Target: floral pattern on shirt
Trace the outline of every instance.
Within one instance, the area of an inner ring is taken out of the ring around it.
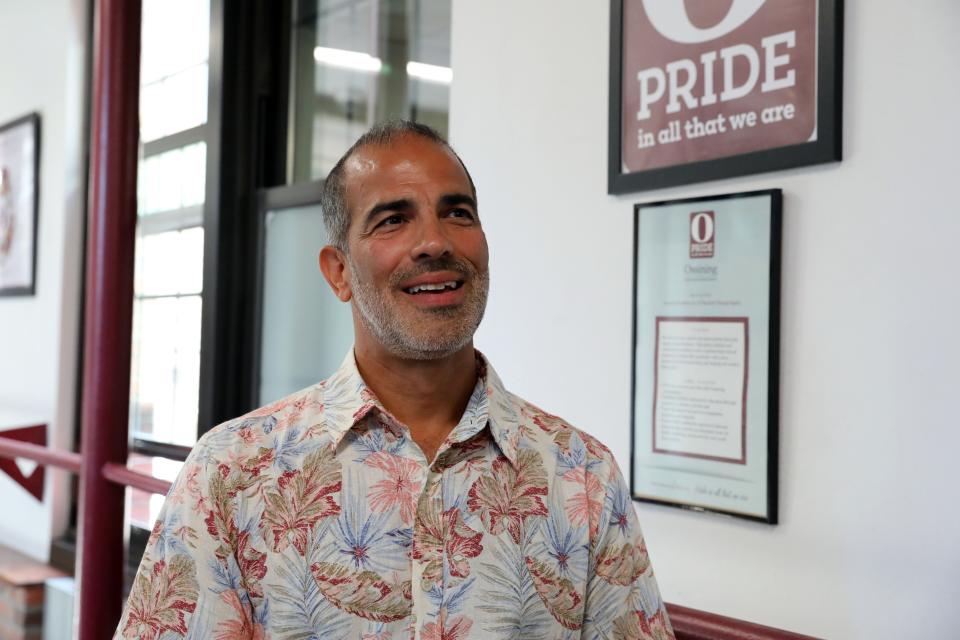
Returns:
[[[472,638],[616,638],[670,640],[673,636],[628,491],[611,453],[597,440],[507,392],[493,370],[478,353],[479,380],[463,415],[430,463],[410,437],[409,430],[386,411],[360,377],[352,353],[332,378],[211,430],[198,443],[170,491],[150,539],[115,637],[149,639],[279,640],[321,638],[464,640]]]

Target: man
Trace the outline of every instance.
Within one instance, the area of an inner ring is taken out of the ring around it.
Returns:
[[[320,269],[339,299],[352,305],[356,346],[330,379],[213,429],[200,440],[170,492],[150,540],[117,635],[124,638],[332,638],[460,640],[468,638],[673,638],[625,483],[610,452],[595,439],[507,392],[489,364],[473,347],[472,337],[483,315],[488,291],[488,253],[473,182],[458,156],[434,130],[410,122],[390,122],[367,132],[342,158],[326,181],[323,203],[331,244],[320,251]]]

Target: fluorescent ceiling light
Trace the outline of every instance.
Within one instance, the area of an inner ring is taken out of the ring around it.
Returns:
[[[318,46],[314,50],[313,54],[316,61],[321,64],[355,70],[370,72],[378,72],[382,69],[382,64],[381,60],[366,53]]]
[[[427,64],[418,62],[411,61],[407,63],[406,70],[409,76],[425,81],[443,84],[450,84],[452,81],[452,69],[448,67]]]

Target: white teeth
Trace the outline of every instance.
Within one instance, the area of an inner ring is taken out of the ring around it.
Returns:
[[[413,294],[423,291],[440,291],[448,288],[453,289],[457,288],[458,285],[456,281],[451,281],[442,283],[417,285],[406,290]]]

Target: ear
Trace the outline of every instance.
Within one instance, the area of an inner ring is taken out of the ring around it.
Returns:
[[[345,258],[339,249],[331,245],[327,245],[322,248],[319,255],[319,264],[321,272],[336,296],[343,302],[348,302],[352,297],[352,290],[350,280],[351,275]]]

